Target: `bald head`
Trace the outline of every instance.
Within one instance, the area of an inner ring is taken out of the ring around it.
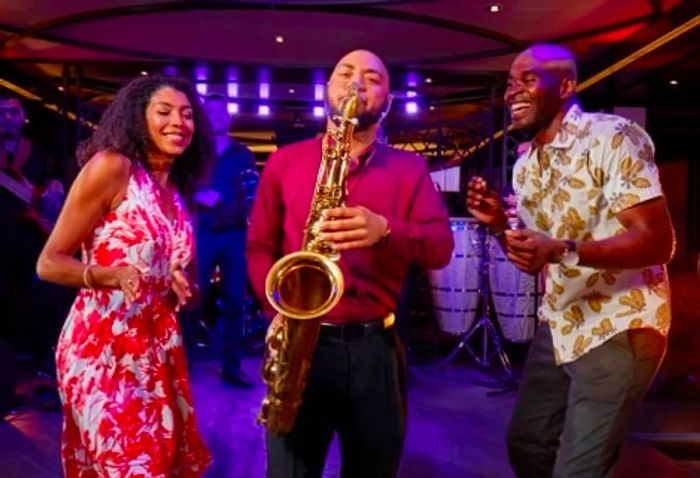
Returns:
[[[350,52],[343,56],[335,66],[327,83],[327,102],[332,115],[338,114],[340,107],[352,84],[357,82],[360,100],[359,105],[358,130],[366,129],[377,124],[390,104],[390,81],[388,71],[384,63],[378,55],[368,50],[358,49]]]
[[[577,81],[577,69],[575,57],[569,50],[560,46],[551,44],[535,44],[518,55],[514,61],[514,64],[527,62],[537,66],[542,70],[554,74],[560,78],[568,78]]]
[[[381,58],[376,54],[368,50],[358,49],[350,52],[343,56],[336,64],[332,75],[339,69],[346,68],[363,70],[376,73],[386,85],[388,89],[389,81],[389,76],[387,68]]]

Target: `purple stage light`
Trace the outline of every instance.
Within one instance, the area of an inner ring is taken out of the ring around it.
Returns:
[[[239,86],[237,82],[229,82],[227,85],[227,93],[228,97],[233,98],[239,97],[238,96],[238,94]]]
[[[405,112],[408,114],[417,114],[419,109],[418,104],[414,101],[410,101],[405,104]]]
[[[317,101],[323,101],[325,94],[325,88],[324,84],[320,83],[316,83],[314,86],[314,100]]]
[[[270,96],[270,84],[265,82],[263,82],[259,84],[259,97],[262,99],[268,99]]]
[[[209,72],[207,66],[205,65],[197,65],[195,68],[195,79],[198,81],[204,81],[208,80],[209,76]]]

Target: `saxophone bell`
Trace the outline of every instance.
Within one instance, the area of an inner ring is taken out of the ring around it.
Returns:
[[[340,269],[332,259],[320,253],[309,251],[299,251],[285,256],[276,262],[268,274],[266,280],[266,290],[267,298],[274,309],[285,317],[302,320],[313,319],[324,315],[334,307],[341,298],[344,287],[343,275]]]

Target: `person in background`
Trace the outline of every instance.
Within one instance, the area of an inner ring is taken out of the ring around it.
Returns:
[[[57,216],[64,198],[63,185],[58,181],[55,161],[36,140],[28,136],[25,126],[29,121],[23,105],[19,98],[5,93],[0,93],[0,249],[0,306],[3,315],[0,321],[0,340],[4,340],[13,348],[13,354],[28,354],[33,360],[34,369],[42,373],[51,375],[55,367],[50,356],[69,302],[61,288],[38,281],[35,272],[36,261]]]
[[[473,178],[469,183],[467,205],[470,212],[490,227],[511,260],[519,269],[534,274],[546,267],[545,294],[539,312],[541,322],[532,341],[507,436],[508,454],[517,477],[611,477],[626,427],[654,377],[665,352],[671,318],[668,281],[665,266],[674,251],[674,233],[659,180],[652,141],[640,126],[618,116],[583,112],[576,99],[577,67],[572,53],[557,45],[537,44],[518,55],[511,66],[505,98],[515,128],[529,130],[535,138],[515,164],[513,183],[522,229],[509,230],[499,199],[482,178]]]
[[[187,206],[199,180],[208,170],[210,146],[208,127],[197,96],[189,82],[180,79],[150,76],[138,78],[119,90],[93,135],[79,146],[77,155],[83,166],[71,188],[57,222],[39,258],[36,269],[41,279],[80,289],[61,332],[56,353],[59,389],[64,411],[62,454],[65,477],[202,476],[211,458],[197,429],[180,330],[176,317],[177,310],[197,294],[190,281],[194,251],[193,229]],[[82,261],[73,257],[78,249],[82,249]]]
[[[212,291],[211,279],[218,265],[220,272],[220,280],[222,363],[221,375],[224,382],[238,388],[252,388],[253,384],[240,369],[243,350],[244,321],[243,317],[245,292],[247,281],[245,254],[245,241],[250,197],[254,192],[247,189],[250,183],[245,179],[256,168],[253,153],[246,147],[229,136],[232,118],[228,111],[226,98],[213,93],[204,100],[204,110],[210,122],[213,135],[213,143],[216,153],[210,180],[194,194],[197,214],[197,254],[199,283],[202,299],[208,298]],[[192,360],[196,337],[195,331],[204,309],[204,301],[200,301],[197,307],[183,313],[182,321],[185,328],[189,356]]]

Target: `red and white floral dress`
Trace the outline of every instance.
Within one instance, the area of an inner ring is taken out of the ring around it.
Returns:
[[[139,265],[143,269],[139,299],[127,308],[123,291],[116,289],[82,289],[76,298],[60,336],[56,355],[59,387],[64,413],[62,457],[66,477],[152,478],[165,477],[199,477],[212,459],[196,426],[181,334],[173,303],[167,300],[171,285],[171,266],[177,264],[184,267],[193,257],[193,238],[191,221],[180,198],[176,200],[176,216],[169,221],[160,205],[159,190],[143,167],[135,164],[132,168],[126,196],[117,208],[101,218],[83,245],[84,261],[101,266]]]

